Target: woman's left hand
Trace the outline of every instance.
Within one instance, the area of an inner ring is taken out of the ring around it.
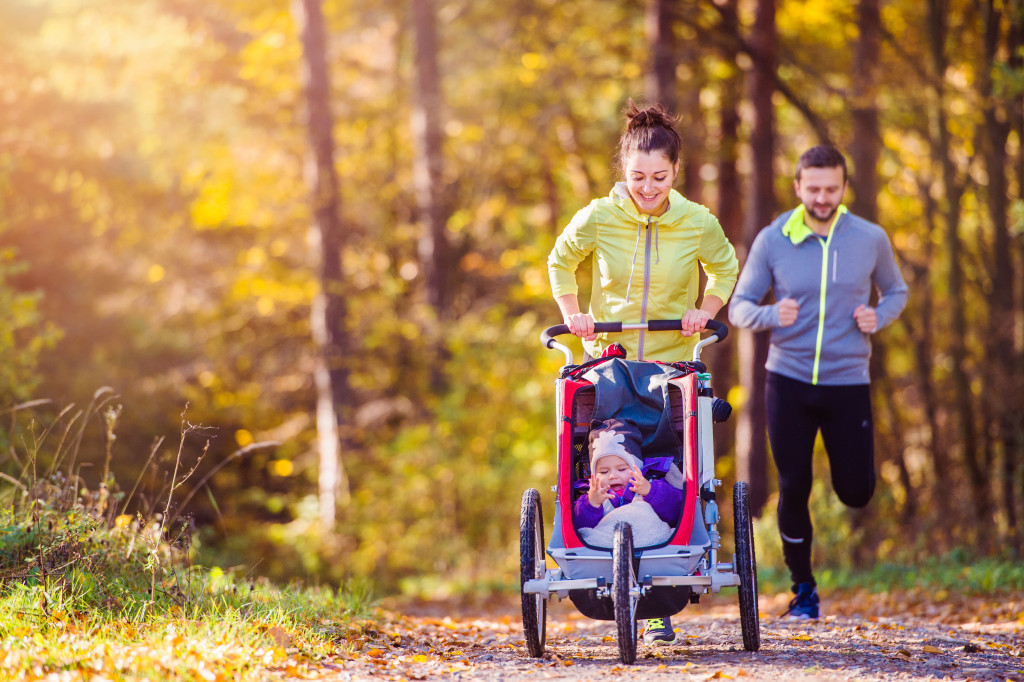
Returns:
[[[682,335],[688,337],[698,332],[698,334],[706,328],[707,321],[711,319],[711,315],[706,311],[699,309],[693,309],[686,312],[682,318]]]

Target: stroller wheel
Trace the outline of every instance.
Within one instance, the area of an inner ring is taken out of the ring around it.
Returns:
[[[740,481],[735,484],[733,494],[736,559],[736,569],[740,578],[739,593],[739,602],[743,642],[745,650],[756,651],[760,647],[758,593],[755,551],[754,547],[752,523],[749,507],[747,482]]]
[[[527,649],[531,657],[543,657],[546,637],[546,595],[522,593],[522,586],[529,580],[545,577],[546,565],[544,555],[544,546],[542,512],[539,492],[535,489],[529,489],[524,492],[521,509],[520,529],[521,577],[521,595],[524,636]]]
[[[636,611],[639,598],[638,585],[633,563],[634,547],[631,525],[621,522],[615,525],[613,543],[613,574],[612,597],[617,630],[620,659],[624,664],[631,664],[635,661],[637,652],[637,634]]]

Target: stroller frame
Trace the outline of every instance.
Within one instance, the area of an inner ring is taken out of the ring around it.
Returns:
[[[733,493],[736,552],[731,562],[720,561],[721,536],[717,528],[720,517],[714,489],[723,484],[714,474],[713,415],[714,401],[709,374],[699,359],[702,348],[726,338],[728,327],[713,320],[706,325],[714,334],[697,342],[691,363],[676,363],[685,374],[670,379],[666,390],[671,404],[672,423],[683,446],[683,462],[676,461],[686,480],[681,518],[668,542],[648,547],[634,547],[632,528],[625,522],[616,523],[612,549],[586,545],[578,533],[572,515],[574,462],[586,449],[595,387],[583,378],[570,349],[552,338],[570,332],[564,324],[550,327],[540,335],[543,346],[563,351],[566,361],[556,382],[558,473],[553,533],[545,551],[559,567],[546,568],[540,495],[535,488],[524,491],[520,523],[521,587],[524,633],[528,651],[534,657],[543,656],[547,600],[568,598],[587,617],[616,621],[620,659],[627,664],[636,660],[636,620],[673,615],[690,603],[697,603],[702,594],[716,594],[726,587],[738,587],[743,646],[752,652],[760,647],[756,567],[747,483],[736,482]],[[596,323],[595,332],[617,332],[625,330],[669,331],[681,329],[681,320],[658,320],[645,323]]]

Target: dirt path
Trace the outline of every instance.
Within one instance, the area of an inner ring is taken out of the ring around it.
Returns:
[[[525,652],[519,613],[510,602],[457,611],[438,605],[404,606],[402,616],[394,612],[382,632],[366,631],[351,660],[336,660],[307,669],[304,679],[341,680],[479,680],[483,681],[545,679],[584,681],[639,676],[654,679],[712,680],[716,679],[757,680],[1024,680],[1024,596],[987,601],[947,595],[904,595],[825,597],[826,616],[816,622],[794,622],[775,616],[784,610],[788,595],[761,596],[761,649],[754,653],[743,650],[737,609],[726,592],[688,608],[673,621],[680,639],[676,645],[654,648],[641,645],[635,665],[625,666],[619,662],[613,623],[589,620],[579,615],[568,601],[552,604],[548,620],[548,641],[544,659],[530,659]]]

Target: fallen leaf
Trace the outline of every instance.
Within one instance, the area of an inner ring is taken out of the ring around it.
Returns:
[[[803,641],[811,641],[814,639],[809,635],[798,635],[790,638],[792,639],[790,640]]]
[[[371,658],[378,658],[383,657],[385,652],[381,649],[370,649],[365,655]]]
[[[922,648],[924,653],[936,654],[940,654],[944,653],[942,649],[929,645],[927,645]]]

